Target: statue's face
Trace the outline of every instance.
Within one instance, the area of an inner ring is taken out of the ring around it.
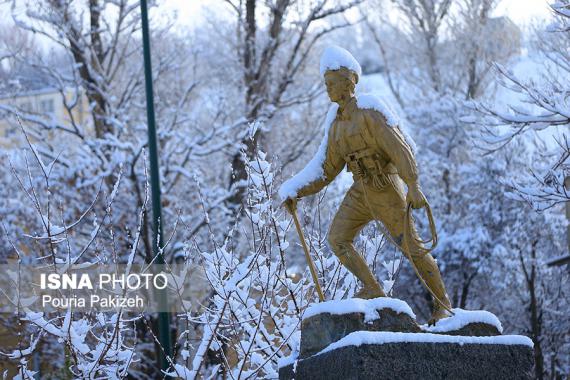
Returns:
[[[355,83],[353,79],[354,75],[344,72],[340,70],[329,70],[324,74],[325,79],[325,83],[329,97],[332,102],[337,102],[341,99],[351,97],[354,91]]]

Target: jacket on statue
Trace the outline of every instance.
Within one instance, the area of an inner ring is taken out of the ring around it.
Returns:
[[[410,144],[400,129],[390,110],[378,99],[369,95],[363,95],[347,104],[343,113],[337,112],[328,132],[322,167],[322,176],[305,184],[297,190],[297,196],[302,197],[317,193],[337,176],[346,165],[353,174],[355,181],[361,180],[366,184],[380,190],[390,181],[395,181],[398,176],[408,185],[415,183],[418,177],[418,171],[416,161]]]

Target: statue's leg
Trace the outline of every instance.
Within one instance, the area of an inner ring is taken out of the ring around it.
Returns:
[[[443,318],[450,316],[446,309],[447,308],[451,308],[451,303],[448,295],[446,291],[444,283],[436,261],[431,254],[419,255],[411,249],[406,246],[403,246],[407,253],[407,257],[412,259],[419,273],[422,277],[437,299],[433,299],[433,309],[431,318],[429,322],[431,325]],[[414,225],[412,227],[412,234],[418,239],[418,235]]]
[[[381,191],[371,189],[367,191],[369,202],[374,211],[374,216],[380,220],[388,230],[396,242],[402,244],[403,233],[406,210],[405,192],[401,180],[394,181],[394,186],[389,185]],[[446,307],[451,308],[451,304],[445,288],[443,280],[436,261],[431,254],[421,255],[412,248],[403,245],[404,254],[408,259],[412,260],[420,275],[434,294],[445,306],[444,307],[436,300],[434,300],[434,309],[431,322],[434,322],[449,315],[445,310]],[[412,234],[418,239],[418,234],[414,224],[412,227]]]
[[[355,184],[345,196],[331,224],[328,235],[328,240],[331,248],[341,263],[363,283],[363,289],[355,296],[359,298],[373,298],[386,296],[383,289],[371,271],[363,257],[355,250],[353,243],[354,239],[360,231],[372,218],[370,214],[362,202],[363,198],[361,189]]]

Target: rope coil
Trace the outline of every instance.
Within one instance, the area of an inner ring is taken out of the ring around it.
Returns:
[[[365,185],[361,176],[360,183],[362,187],[367,205],[372,216],[377,225],[387,239],[407,257],[420,281],[438,304],[453,315],[455,315],[452,309],[446,306],[434,293],[420,274],[414,262],[413,258],[420,258],[432,252],[437,246],[438,240],[436,228],[431,208],[427,200],[425,206],[431,233],[431,238],[427,240],[423,240],[414,236],[413,231],[413,225],[412,204],[408,203],[404,220],[403,233],[402,245],[395,240],[387,229],[380,221],[374,212],[370,204]],[[428,243],[432,243],[429,249],[423,246]],[[408,249],[407,251],[401,246],[405,245]]]
[[[418,257],[420,258],[432,252],[437,247],[438,239],[435,223],[430,205],[426,202],[425,208],[430,229],[431,239],[423,240],[420,238],[416,238],[412,232],[413,230],[412,203],[408,203],[404,222],[403,235],[403,242],[408,248],[412,257]],[[428,248],[424,247],[431,242],[431,246]]]

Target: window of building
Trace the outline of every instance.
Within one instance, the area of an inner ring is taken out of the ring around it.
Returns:
[[[32,111],[32,107],[31,102],[27,101],[29,102],[24,102],[20,104],[20,108],[25,112],[30,112]]]
[[[42,100],[40,104],[42,113],[53,113],[55,109],[54,107],[54,103],[53,99],[45,99],[47,100]]]

